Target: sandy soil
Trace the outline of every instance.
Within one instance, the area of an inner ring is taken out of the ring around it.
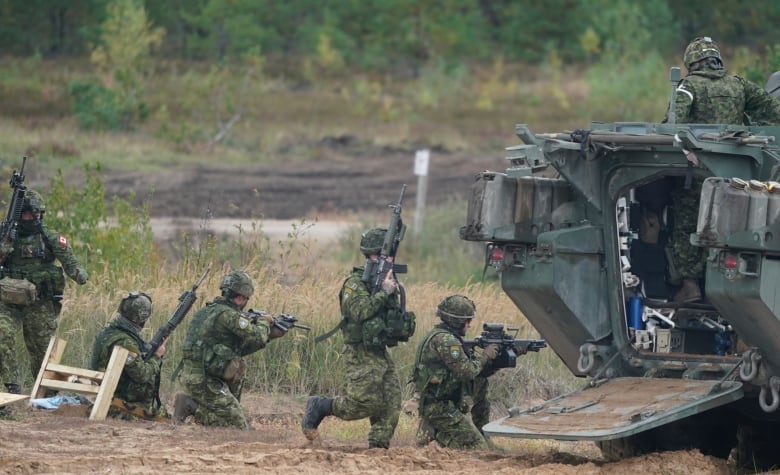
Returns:
[[[327,419],[321,428],[321,437],[313,442],[308,442],[299,430],[302,403],[278,397],[265,397],[249,394],[244,402],[256,430],[246,431],[202,427],[189,423],[179,426],[157,423],[115,421],[88,421],[81,407],[67,407],[53,411],[33,410],[20,403],[15,408],[17,421],[0,420],[0,472],[11,474],[43,473],[72,474],[97,473],[200,473],[393,474],[397,473],[482,474],[491,473],[552,475],[627,474],[727,474],[731,472],[724,461],[704,456],[697,452],[674,452],[638,457],[615,463],[604,463],[595,447],[588,443],[564,443],[494,439],[496,449],[480,451],[461,451],[442,449],[433,444],[423,448],[415,448],[410,430],[398,434],[389,450],[365,448],[365,428],[355,423],[345,423]],[[402,425],[412,427],[415,421],[402,420]]]

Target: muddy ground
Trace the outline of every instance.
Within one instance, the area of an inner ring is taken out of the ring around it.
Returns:
[[[22,403],[15,408],[18,421],[0,420],[0,474],[48,473],[67,474],[103,473],[191,473],[370,474],[420,473],[441,474],[485,474],[489,473],[554,475],[627,474],[727,474],[732,472],[724,461],[704,456],[695,451],[648,455],[613,463],[604,463],[594,445],[587,443],[558,443],[547,441],[520,441],[516,439],[494,439],[494,450],[464,451],[441,449],[434,445],[416,448],[409,428],[398,432],[389,450],[367,449],[364,440],[366,430],[362,423],[345,423],[327,419],[322,424],[320,438],[310,443],[298,429],[303,407],[302,403],[279,397],[262,397],[250,394],[244,401],[255,431],[200,427],[189,422],[179,426],[152,422],[89,421],[79,407],[61,408],[54,412],[29,409]],[[415,421],[403,414],[400,427],[412,427]]]
[[[203,219],[245,218],[294,219],[382,211],[398,199],[402,184],[408,184],[403,206],[411,211],[416,204],[418,177],[413,174],[416,148],[375,146],[350,136],[324,138],[306,148],[313,158],[305,161],[293,154],[280,151],[280,164],[259,163],[231,166],[219,163],[190,167],[176,166],[155,174],[134,171],[108,172],[104,183],[107,195],[129,196],[131,190],[141,199],[148,198],[152,189],[150,213],[154,217],[182,217]],[[504,170],[507,164],[502,149],[485,153],[454,151],[431,146],[426,198],[427,205],[441,204],[452,198],[463,198],[476,173],[485,169]]]

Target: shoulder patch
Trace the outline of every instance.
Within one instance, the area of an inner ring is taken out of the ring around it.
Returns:
[[[349,281],[345,284],[345,288],[353,290],[357,290],[358,286],[358,283],[355,281],[349,282]]]
[[[126,359],[125,365],[126,364],[130,364],[134,362],[136,358],[137,355],[133,353],[129,353]]]
[[[242,329],[242,330],[247,328],[250,323],[249,319],[246,318],[242,316],[242,317],[239,318],[238,323],[239,328]]]
[[[58,244],[62,247],[67,247],[68,243],[66,237],[62,235],[59,235],[58,240]]]
[[[343,294],[343,299],[341,300],[346,300],[350,298],[352,293],[354,289],[348,286],[347,285],[344,289]]]
[[[461,353],[461,346],[455,345],[451,346],[450,346],[449,350],[450,354],[453,358],[459,358]]]

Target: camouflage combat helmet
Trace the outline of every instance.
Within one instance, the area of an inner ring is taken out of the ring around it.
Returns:
[[[121,300],[118,310],[119,314],[134,323],[142,327],[151,315],[152,307],[152,301],[150,296],[142,292],[138,292],[134,291],[129,293],[126,297]]]
[[[436,309],[436,314],[446,323],[457,328],[462,326],[468,321],[472,320],[476,315],[476,306],[472,300],[462,295],[452,295],[442,300]]]
[[[707,58],[714,58],[722,65],[723,63],[719,48],[709,36],[695,38],[687,47],[684,53],[683,61],[687,69],[690,71],[695,63]]]
[[[236,294],[243,295],[248,299],[252,296],[254,291],[253,282],[250,276],[245,271],[234,271],[224,277],[219,288],[223,291],[230,291]]]
[[[382,248],[387,230],[379,228],[375,228],[367,231],[362,234],[360,244],[360,250],[365,255],[378,254]]]
[[[22,209],[24,211],[36,212],[45,213],[45,203],[42,197],[38,192],[34,190],[28,189],[25,193]]]

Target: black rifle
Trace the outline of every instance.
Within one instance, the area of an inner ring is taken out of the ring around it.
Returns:
[[[403,184],[397,204],[388,205],[392,210],[391,218],[379,256],[378,261],[367,263],[363,276],[363,281],[369,285],[372,295],[379,291],[388,273],[392,270],[394,274],[407,273],[407,266],[404,264],[395,264],[394,261],[400,242],[403,238],[406,231],[406,226],[401,220],[402,202],[407,185]],[[403,287],[399,285],[399,290],[401,297],[401,310],[405,312],[405,293]]]
[[[281,330],[285,333],[292,328],[298,328],[306,331],[310,331],[311,327],[297,323],[298,319],[297,317],[286,313],[283,313],[273,318],[272,316],[273,326]],[[268,312],[261,310],[250,309],[243,314],[254,324],[257,324],[258,319],[263,319],[270,315]]]
[[[22,209],[25,195],[27,188],[23,183],[25,178],[24,169],[27,158],[26,155],[23,159],[21,168],[18,173],[15,169],[10,180],[10,185],[12,189],[12,194],[7,213],[5,219],[0,226],[0,243],[12,243],[16,240],[18,224],[21,218]],[[0,263],[5,260],[6,255],[0,255]]]
[[[191,290],[184,291],[179,298],[179,303],[168,321],[159,328],[149,343],[149,347],[144,356],[144,361],[148,361],[167,338],[183,320],[192,307],[197,298],[196,291],[202,283],[209,272],[211,268],[207,268],[203,273],[196,283],[192,286]]]
[[[493,370],[503,368],[516,367],[516,356],[525,354],[529,351],[537,352],[541,349],[547,347],[546,341],[542,339],[516,339],[515,337],[519,329],[507,329],[514,332],[514,336],[509,334],[504,330],[504,324],[494,323],[484,323],[482,334],[471,340],[463,340],[463,347],[469,353],[473,352],[473,347],[478,346],[483,349],[491,344],[495,344],[499,346],[499,352],[496,358],[492,362],[490,366]]]

